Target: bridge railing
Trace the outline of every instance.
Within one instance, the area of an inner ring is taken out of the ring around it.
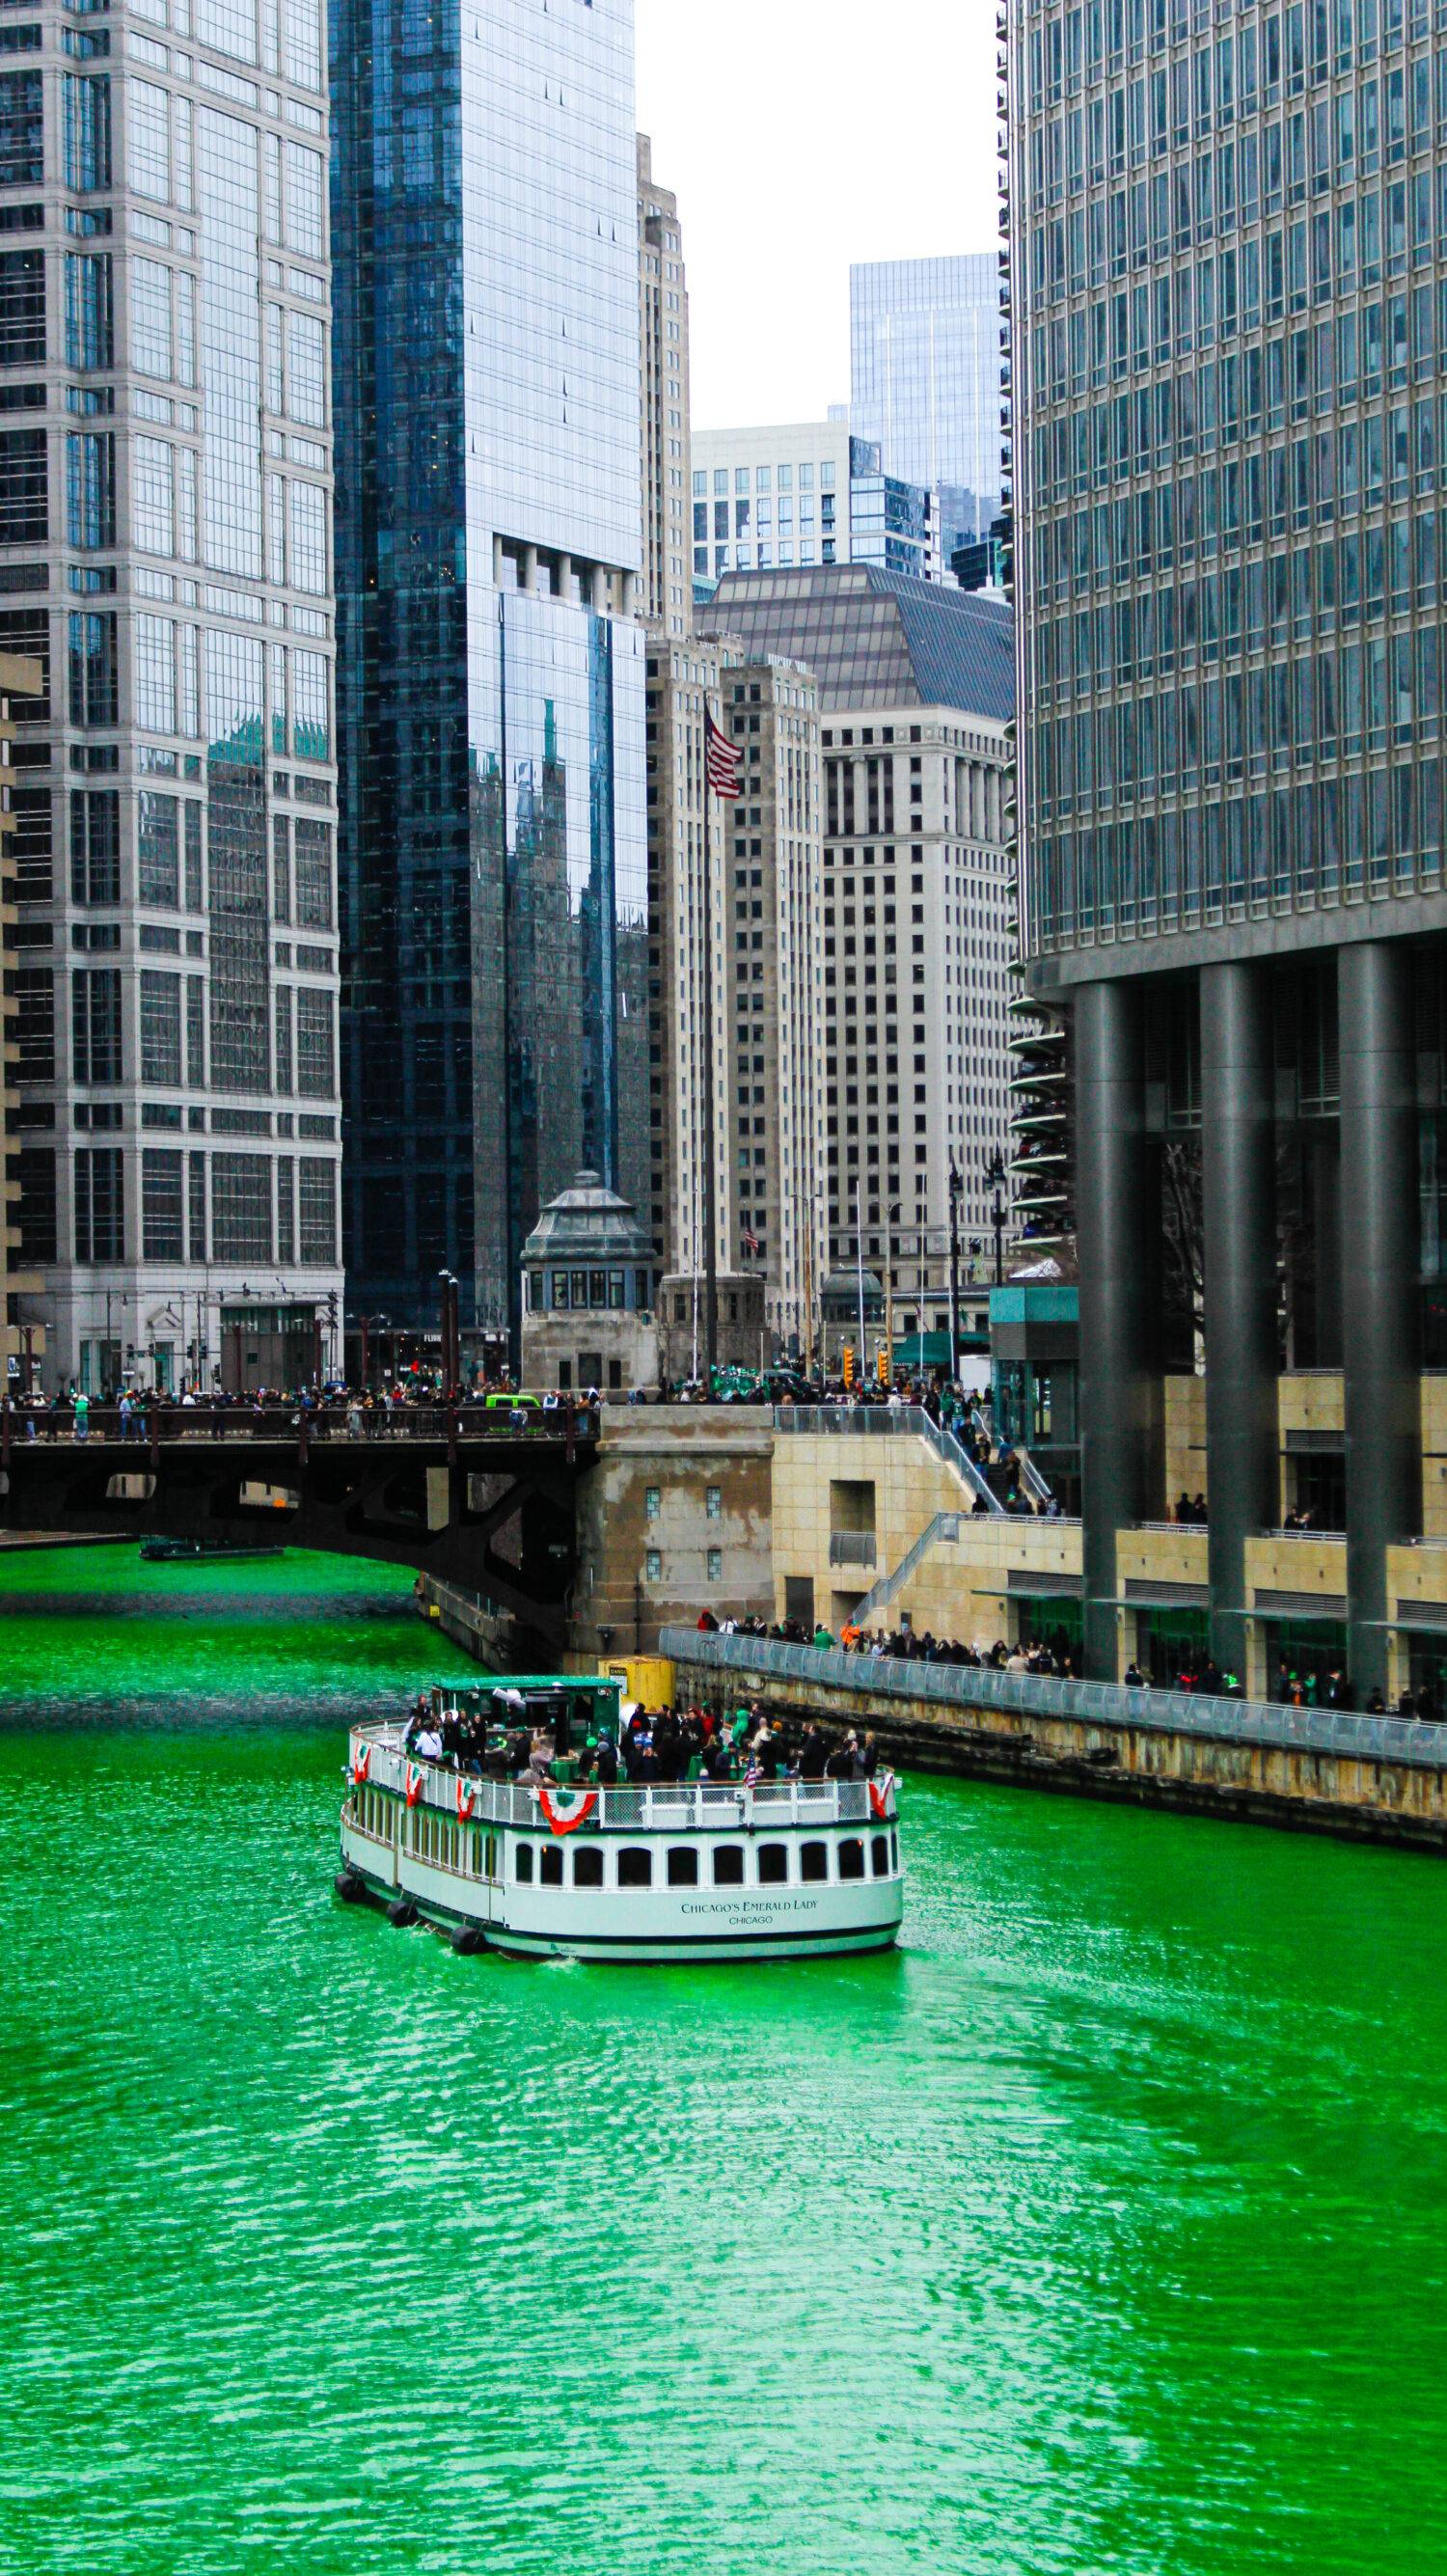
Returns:
[[[751,1674],[846,1689],[865,1702],[931,1701],[961,1710],[1001,1709],[1028,1718],[1070,1718],[1109,1727],[1195,1735],[1285,1751],[1318,1752],[1429,1769],[1447,1766],[1447,1725],[1337,1710],[1305,1708],[1024,1673],[807,1647],[775,1640],[665,1627],[659,1651],[673,1661],[720,1667],[745,1678]]]
[[[119,1406],[91,1403],[86,1414],[6,1402],[0,1406],[0,1445],[7,1460],[16,1448],[34,1443],[122,1447],[144,1451],[175,1441],[271,1442],[306,1448],[314,1440],[367,1443],[426,1440],[455,1446],[482,1441],[514,1442],[593,1443],[599,1435],[597,1410],[576,1405],[514,1410],[467,1404],[380,1407],[370,1414],[345,1403],[306,1408],[290,1403],[187,1404],[143,1398],[123,1416]]]
[[[551,1793],[558,1826],[566,1831],[577,1800],[590,1801],[580,1823],[602,1831],[683,1832],[736,1829],[742,1819],[757,1825],[820,1825],[895,1820],[898,1810],[893,1775],[885,1771],[873,1786],[867,1781],[777,1779],[718,1784],[703,1781],[560,1789]],[[403,1730],[386,1722],[355,1726],[350,1735],[348,1773],[352,1787],[366,1784],[401,1793],[410,1803],[468,1823],[496,1823],[531,1830],[554,1829],[537,1788],[527,1783],[483,1779],[448,1765],[407,1755]]]

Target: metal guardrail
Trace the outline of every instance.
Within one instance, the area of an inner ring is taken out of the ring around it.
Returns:
[[[1048,1507],[1053,1499],[1053,1490],[1027,1450],[1016,1445],[1015,1452],[1024,1488],[1038,1504]],[[996,1445],[995,1436],[980,1407],[976,1404],[971,1411],[972,1426],[978,1438],[982,1438],[992,1447]]]
[[[954,1543],[958,1542],[962,1514],[942,1512],[936,1514],[895,1570],[880,1580],[858,1605],[853,1615],[859,1625],[864,1626],[892,1601],[937,1542]]]
[[[1004,1517],[1004,1507],[955,1435],[934,1423],[922,1407],[916,1406],[781,1406],[774,1409],[775,1431],[822,1436],[905,1436],[925,1439],[943,1461],[954,1468],[989,1512]]]
[[[71,1410],[31,1409],[22,1404],[0,1403],[0,1439],[5,1455],[28,1445],[113,1446],[143,1454],[164,1442],[299,1443],[347,1441],[354,1445],[404,1440],[461,1441],[595,1441],[599,1435],[599,1416],[589,1407],[561,1405],[551,1411],[529,1408],[516,1420],[510,1410],[475,1406],[409,1405],[367,1415],[346,1404],[304,1409],[292,1404],[187,1405],[145,1399],[123,1418],[118,1407],[93,1404],[79,1423]]]
[[[830,1563],[835,1566],[872,1568],[878,1559],[875,1533],[839,1529],[830,1533]]]
[[[665,1628],[659,1650],[669,1659],[850,1690],[875,1701],[911,1698],[959,1708],[996,1709],[1027,1717],[1066,1717],[1098,1726],[1181,1733],[1284,1750],[1319,1752],[1430,1769],[1447,1766],[1447,1725],[1339,1711],[1289,1708],[1281,1705],[1007,1672],[996,1669],[864,1656],[747,1637]]]
[[[868,1823],[873,1813],[868,1781],[784,1780],[753,1784],[661,1783],[600,1789],[587,1823],[590,1830],[682,1831],[735,1829],[743,1816],[756,1825]],[[352,1728],[347,1776],[352,1779],[359,1751],[370,1751],[365,1784],[406,1795],[410,1772],[423,1774],[414,1804],[452,1820],[550,1831],[535,1786],[481,1779],[438,1763],[410,1761],[404,1750],[402,1730],[387,1722]],[[892,1780],[882,1775],[879,1784],[890,1820],[898,1814]],[[566,1806],[581,1792],[575,1786],[554,1793]],[[470,1802],[465,1814],[459,1804],[459,1789]]]

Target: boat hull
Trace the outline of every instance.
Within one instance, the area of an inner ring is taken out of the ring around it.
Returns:
[[[901,1928],[904,1887],[896,1864],[885,1876],[779,1889],[692,1887],[591,1891],[518,1885],[502,1852],[498,1877],[470,1879],[431,1865],[406,1848],[390,1847],[343,1819],[341,1853],[349,1890],[385,1907],[407,1906],[417,1920],[444,1932],[472,1933],[480,1946],[517,1958],[572,1958],[597,1963],[630,1964],[786,1960],[864,1954],[894,1947]]]

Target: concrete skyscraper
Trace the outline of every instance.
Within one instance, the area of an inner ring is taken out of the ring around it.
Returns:
[[[459,16],[339,0],[333,15],[337,202],[338,613],[344,708],[340,824],[350,1006],[346,1047],[349,1257],[355,1302],[425,1323],[436,1311],[439,1268],[461,1278],[464,1320],[500,1336],[517,1323],[521,1246],[539,1211],[586,1165],[640,1206],[648,1193],[644,720],[646,630],[635,621],[641,540],[638,179],[631,0],[485,1]]]
[[[1092,1670],[1113,1676],[1161,1618],[1257,1691],[1346,1669],[1357,1693],[1436,1685],[1447,1633],[1447,1427],[1430,1374],[1447,1356],[1447,910],[1442,878],[1442,369],[1447,362],[1441,10],[1427,7],[1085,9],[1012,0],[1006,53],[1019,666],[1023,930],[1031,989],[1069,1023],[1081,1288],[1085,1639]],[[1153,1541],[1201,1394],[1209,1530]]]
[[[811,1009],[819,1164],[835,1268],[853,1268],[860,1222],[865,1262],[879,1270],[911,1331],[942,1325],[947,1297],[951,1169],[958,1173],[965,1235],[988,1222],[987,1161],[1006,1131],[1009,926],[1002,797],[1013,699],[1010,616],[1004,603],[857,565],[728,576],[698,622],[705,632],[734,636],[746,661],[778,655],[815,676],[806,703],[820,727],[822,870],[812,933],[818,964]],[[750,808],[740,807],[733,840],[737,860],[754,858]],[[749,692],[740,711],[753,726]]]
[[[16,968],[22,1244],[48,1338],[46,1376],[96,1386],[125,1372],[165,1386],[218,1365],[224,1304],[265,1307],[311,1364],[315,1316],[339,1290],[338,1140],[326,51],[321,0],[154,0],[125,32],[43,0],[8,37],[0,88],[0,500],[0,648],[40,661],[42,697],[16,703]]]
[[[637,136],[642,428],[643,563],[638,610],[648,624],[673,637],[687,635],[691,622],[689,458],[689,342],[687,286],[676,198],[653,180],[650,138]]]

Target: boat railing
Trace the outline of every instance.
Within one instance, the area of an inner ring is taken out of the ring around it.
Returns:
[[[881,1822],[867,1780],[783,1780],[717,1784],[705,1781],[617,1786],[590,1791],[585,1785],[560,1787],[551,1793],[558,1814],[565,1822],[580,1798],[594,1798],[585,1820],[588,1830],[631,1831],[730,1830],[742,1823],[762,1826]],[[457,1821],[544,1831],[553,1829],[534,1784],[487,1780],[435,1761],[417,1761],[406,1753],[401,1729],[370,1725],[352,1729],[348,1774],[354,1781],[361,1762],[367,1784],[406,1795],[410,1783],[416,1787],[413,1803]],[[898,1815],[892,1775],[883,1775],[874,1785],[890,1821]]]

